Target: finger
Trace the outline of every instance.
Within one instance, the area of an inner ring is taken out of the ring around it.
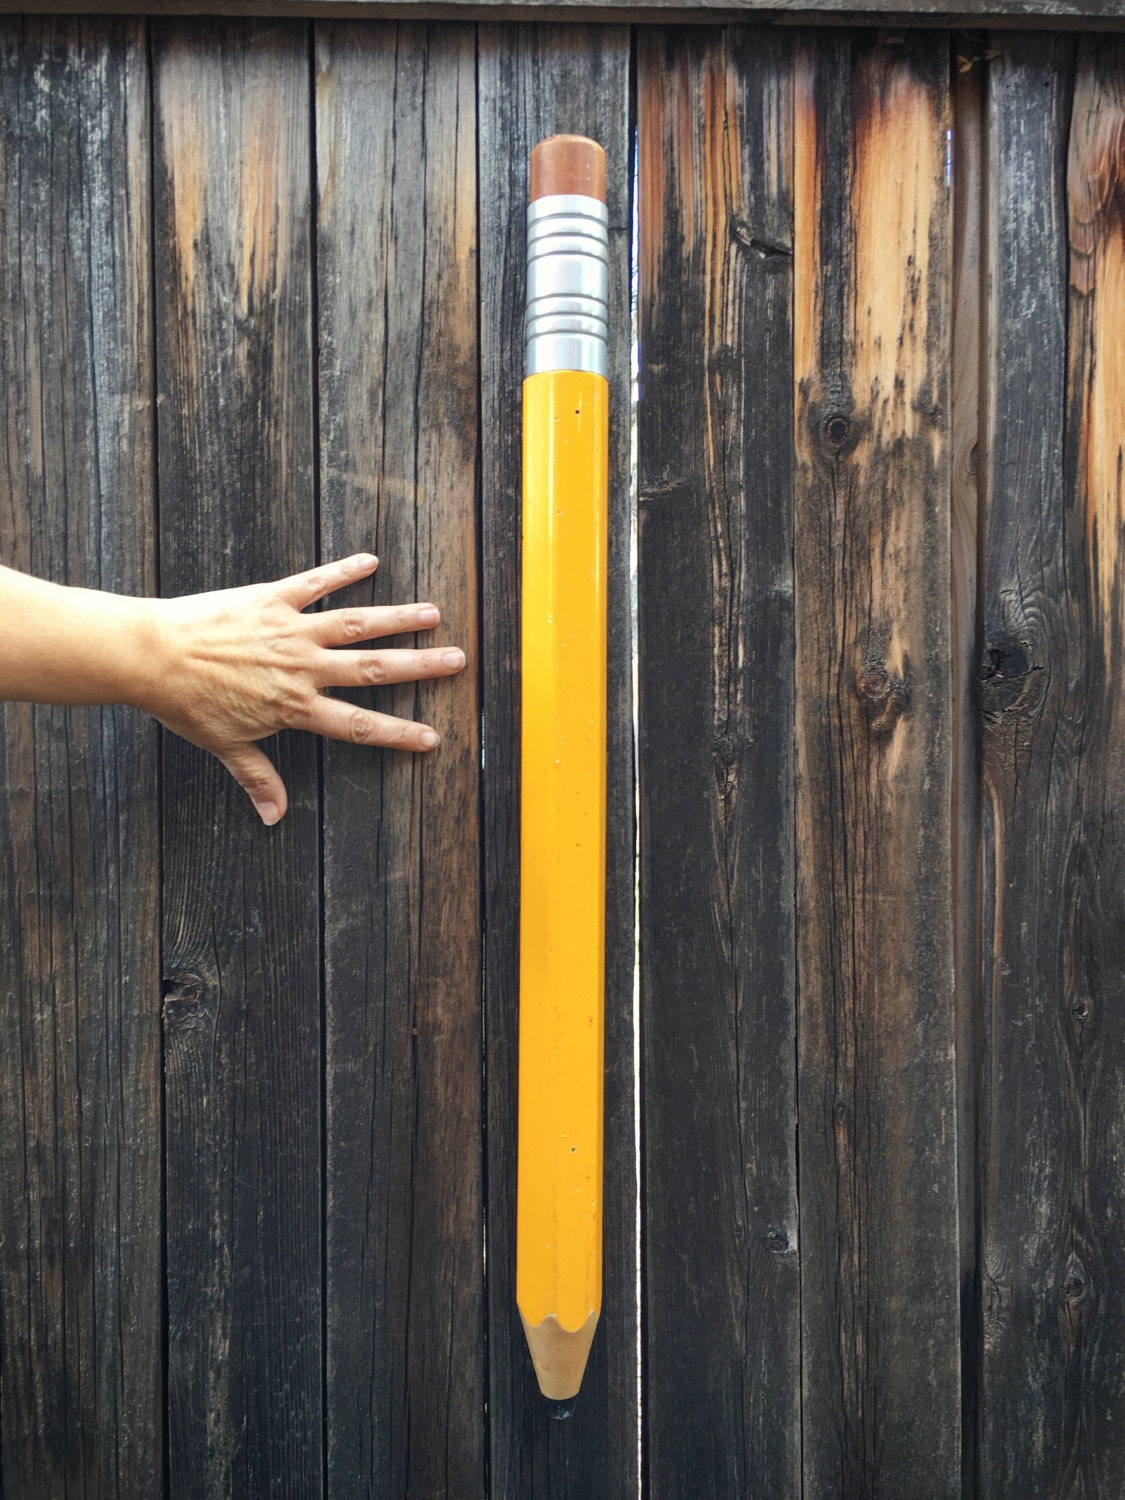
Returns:
[[[342,700],[321,695],[317,698],[304,723],[303,727],[328,737],[353,743],[416,751],[434,749],[440,738],[430,726],[357,707]]]
[[[268,826],[275,824],[284,816],[287,808],[287,793],[280,775],[264,753],[251,743],[233,747],[223,752],[213,752],[250,797],[263,822]]]
[[[352,645],[367,640],[431,629],[440,622],[440,611],[432,603],[412,603],[399,606],[375,606],[327,611],[308,617],[308,628],[311,639],[324,646]]]
[[[321,654],[318,666],[319,686],[353,687],[373,686],[449,676],[461,671],[465,664],[465,653],[456,647],[427,650],[386,649],[373,652],[353,651],[326,651]]]
[[[361,553],[280,580],[273,586],[279,596],[299,611],[330,593],[358,580],[370,576],[378,566],[378,559],[370,553]]]

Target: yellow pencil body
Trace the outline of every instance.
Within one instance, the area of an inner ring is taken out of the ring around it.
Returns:
[[[608,386],[601,374],[562,370],[529,375],[523,387],[523,522],[520,967],[517,1259],[517,1301],[545,1395],[567,1398],[577,1392],[601,1304],[602,1250],[606,764],[606,554],[608,466]]]

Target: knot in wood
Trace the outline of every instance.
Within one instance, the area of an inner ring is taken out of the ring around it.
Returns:
[[[1032,664],[1027,643],[1014,636],[1002,636],[986,648],[981,670],[981,707],[986,717],[994,720],[1013,711],[1023,698],[1033,672],[1037,670]]]
[[[890,694],[892,685],[889,673],[881,666],[869,666],[860,673],[857,682],[857,692],[860,699],[866,706],[877,707],[886,701]]]
[[[1072,1253],[1068,1259],[1063,1275],[1060,1290],[1060,1299],[1066,1307],[1074,1307],[1085,1301],[1090,1292],[1090,1280],[1084,1264],[1078,1256]]]
[[[790,1242],[785,1230],[773,1225],[768,1232],[766,1238],[768,1248],[775,1254],[783,1256],[790,1252]]]
[[[879,662],[868,662],[857,675],[855,687],[857,697],[867,717],[869,731],[877,738],[883,738],[891,734],[903,714],[909,706],[909,694],[904,679],[892,677],[885,665]]]
[[[792,251],[789,247],[776,244],[754,234],[750,226],[743,220],[733,215],[730,222],[731,236],[734,243],[749,254],[751,258],[759,262],[765,270],[776,273],[786,269],[792,257]]]
[[[165,1025],[170,1027],[192,1024],[206,989],[206,981],[201,975],[191,972],[180,972],[165,980],[162,1012]]]
[[[851,430],[850,420],[841,412],[833,412],[824,420],[823,431],[828,442],[834,449],[839,450],[849,437]]]

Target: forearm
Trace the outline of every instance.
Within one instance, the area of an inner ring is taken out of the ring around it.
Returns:
[[[150,600],[58,585],[0,566],[0,699],[62,704],[139,703],[151,672],[155,633]]]

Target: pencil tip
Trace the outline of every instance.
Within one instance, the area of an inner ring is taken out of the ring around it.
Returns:
[[[573,1412],[576,1395],[565,1399],[554,1399],[547,1397],[543,1397],[548,1413],[553,1418],[557,1420],[565,1420],[570,1418]]]

